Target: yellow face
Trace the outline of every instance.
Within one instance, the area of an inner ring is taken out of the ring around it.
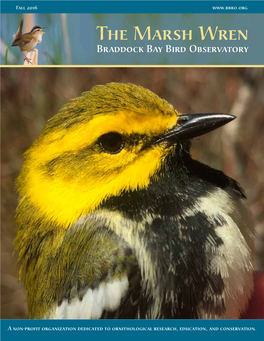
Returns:
[[[111,107],[111,100],[117,97],[119,88],[115,92],[109,100],[105,94],[101,94],[107,102],[100,105],[100,101],[88,100],[94,90],[76,99],[65,107],[48,123],[47,127],[25,155],[26,159],[20,176],[18,180],[18,188],[21,199],[26,198],[36,207],[43,216],[65,228],[69,227],[80,217],[94,210],[105,200],[114,195],[119,195],[122,191],[146,188],[159,169],[172,147],[166,147],[162,144],[150,144],[154,139],[171,130],[177,124],[178,114],[167,102],[163,101],[149,91],[140,87],[129,85],[123,85],[129,88],[123,91],[130,91],[129,96],[125,98],[126,102],[114,103]],[[130,111],[127,101],[135,92],[134,87],[139,91],[144,93],[137,105],[132,105]],[[78,123],[72,124],[73,115],[80,110],[82,117],[75,115]],[[96,95],[100,96],[100,89],[96,89]],[[145,103],[148,97],[151,104]],[[95,103],[99,103],[97,111]]]

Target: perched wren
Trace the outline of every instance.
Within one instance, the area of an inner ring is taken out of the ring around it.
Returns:
[[[23,22],[23,18],[20,22],[19,30],[18,28],[17,32],[13,35],[14,40],[12,44],[12,46],[19,46],[20,49],[24,56],[27,61],[31,63],[31,60],[23,53],[33,51],[36,45],[41,43],[42,41],[42,35],[46,33],[47,32],[43,32],[43,28],[39,26],[34,26],[31,30],[30,32],[22,34]]]

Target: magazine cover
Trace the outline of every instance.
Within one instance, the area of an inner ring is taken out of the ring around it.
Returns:
[[[162,1],[158,0],[102,1],[20,1],[1,1],[0,48],[1,80],[1,336],[3,341],[12,340],[107,338],[111,339],[138,338],[162,339],[259,338],[264,335],[264,91],[264,1]]]

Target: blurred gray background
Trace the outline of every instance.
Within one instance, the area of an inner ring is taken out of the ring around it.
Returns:
[[[14,189],[14,183],[22,164],[22,155],[37,137],[50,117],[56,114],[61,107],[71,99],[90,89],[93,85],[116,81],[134,83],[148,88],[171,103],[182,113],[231,113],[237,115],[237,119],[222,128],[193,140],[192,153],[193,157],[215,168],[223,170],[227,175],[236,179],[245,190],[250,208],[254,217],[258,233],[256,269],[264,271],[263,241],[264,237],[264,126],[264,68],[96,68],[3,68],[1,72],[1,117],[2,131],[1,138],[2,160],[2,278],[2,318],[26,318],[27,314],[23,286],[17,279],[16,258],[13,254],[13,241],[15,234],[14,214],[17,203],[17,196]]]

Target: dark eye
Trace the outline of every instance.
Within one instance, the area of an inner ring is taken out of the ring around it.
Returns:
[[[104,152],[112,154],[116,154],[120,152],[123,148],[124,147],[124,143],[122,135],[118,133],[113,132],[102,135],[99,139],[99,144]]]

